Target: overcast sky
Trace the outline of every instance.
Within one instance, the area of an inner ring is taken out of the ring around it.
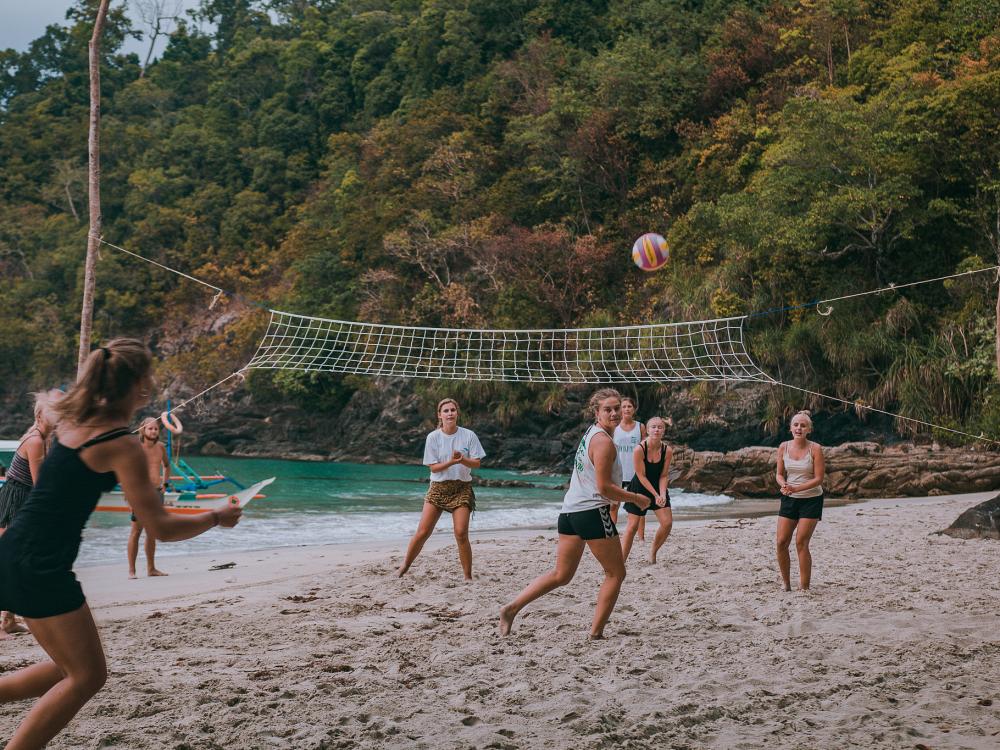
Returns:
[[[23,52],[33,40],[41,36],[49,24],[65,24],[66,11],[73,4],[64,0],[0,0],[0,49],[12,48]],[[129,40],[126,44],[126,50],[145,55],[148,43]],[[145,30],[133,5],[129,5],[129,13],[136,27]],[[197,7],[197,0],[180,0],[184,9]],[[162,51],[164,40],[158,40],[154,56]],[[124,0],[112,0],[112,7],[122,5]],[[172,10],[174,0],[167,0],[167,6]]]

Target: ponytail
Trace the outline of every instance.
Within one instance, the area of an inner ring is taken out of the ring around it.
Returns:
[[[77,381],[65,396],[52,408],[59,418],[76,424],[80,424],[97,419],[125,419],[129,417],[127,400],[136,385],[150,374],[152,359],[148,348],[139,340],[122,338],[114,340],[90,353],[85,361]]]

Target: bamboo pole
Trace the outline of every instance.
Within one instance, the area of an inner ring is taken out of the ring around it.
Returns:
[[[100,194],[100,141],[99,137],[100,115],[100,43],[110,0],[101,0],[89,46],[90,108],[88,148],[89,160],[88,178],[89,224],[78,358],[78,376],[90,351],[93,315],[96,263],[102,225]]]

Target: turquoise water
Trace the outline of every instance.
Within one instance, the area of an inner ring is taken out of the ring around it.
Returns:
[[[426,489],[427,468],[418,465],[390,466],[326,462],[300,462],[269,459],[191,458],[187,462],[202,474],[226,474],[246,484],[275,475],[278,479],[265,490],[267,497],[250,503],[239,525],[233,530],[217,530],[184,542],[158,545],[157,559],[195,553],[239,551],[272,547],[399,539],[402,544],[416,529]],[[478,507],[471,524],[472,532],[520,528],[554,528],[564,490],[560,488],[569,478],[565,476],[546,476],[483,468],[474,473],[481,478],[526,481],[537,487],[475,487]],[[95,513],[85,532],[78,564],[87,565],[124,559],[129,523],[126,513]],[[671,491],[672,506],[679,511],[732,502],[729,497]],[[438,532],[451,533],[451,519],[446,513],[438,524]]]

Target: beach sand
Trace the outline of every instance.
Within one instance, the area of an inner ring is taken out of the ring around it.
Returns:
[[[1000,735],[1000,544],[931,535],[987,495],[873,501],[826,510],[812,543],[815,565],[812,592],[780,592],[773,552],[775,517],[678,523],[656,567],[641,563],[648,547],[638,543],[606,641],[586,641],[601,572],[588,553],[573,583],[528,606],[508,639],[497,636],[497,608],[554,563],[554,530],[473,539],[478,581],[464,585],[450,534],[436,534],[405,580],[393,577],[404,544],[275,549],[220,557],[163,558],[171,577],[126,581],[124,565],[84,568],[79,574],[99,623],[112,670],[109,683],[50,746],[56,748],[775,748],[999,748]],[[43,654],[29,635],[0,642],[0,669],[8,671],[38,660]],[[0,737],[8,738],[30,703],[0,706]],[[232,569],[209,571],[208,566],[231,561]]]

